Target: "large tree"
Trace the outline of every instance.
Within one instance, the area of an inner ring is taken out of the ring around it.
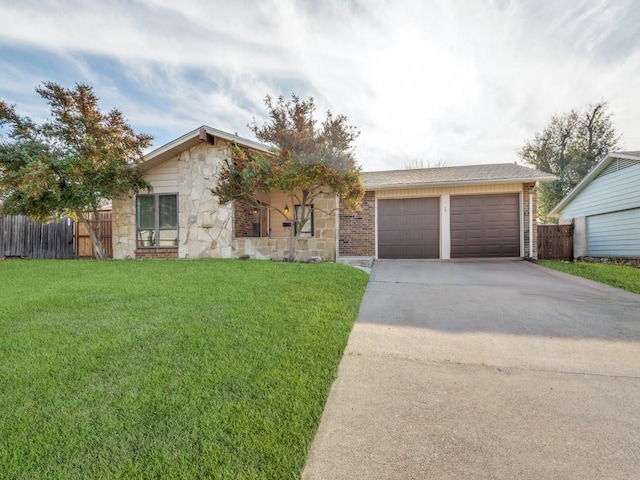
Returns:
[[[590,169],[608,153],[619,147],[620,138],[616,133],[612,118],[612,114],[608,112],[608,104],[603,101],[586,107],[579,111],[575,109],[552,117],[548,125],[517,151],[524,162],[539,170],[553,174],[559,178],[556,182],[544,183],[539,186],[539,196],[538,213],[540,217],[548,221],[547,215],[574,186],[588,173]]]
[[[275,99],[267,95],[265,102],[270,120],[261,126],[254,122],[250,127],[258,139],[273,147],[269,153],[262,153],[234,146],[231,158],[226,161],[212,191],[223,203],[234,201],[246,201],[257,208],[266,208],[258,199],[261,193],[268,193],[275,190],[283,192],[290,198],[291,204],[300,206],[296,216],[296,208],[288,212],[276,206],[267,207],[280,213],[285,220],[296,225],[290,231],[288,260],[294,260],[298,236],[312,216],[312,209],[319,210],[314,204],[314,200],[324,194],[336,194],[349,208],[358,209],[365,193],[360,179],[360,168],[356,162],[353,144],[359,133],[356,128],[348,124],[345,115],[334,115],[328,110],[325,119],[319,126],[314,118],[315,106],[313,98],[302,100],[294,94],[290,101],[281,96]]]
[[[98,98],[89,85],[77,84],[73,90],[47,81],[35,90],[49,104],[52,118],[39,125],[29,118],[17,114],[15,108],[0,99],[0,125],[8,128],[8,134],[0,140],[0,188],[1,212],[13,214],[23,214],[43,220],[62,215],[74,217],[85,226],[94,245],[97,258],[104,258],[104,250],[101,240],[101,222],[94,228],[88,220],[87,212],[92,212],[97,221],[101,201],[125,197],[151,187],[143,178],[139,165],[145,149],[151,144],[152,136],[134,132],[121,112],[115,109],[103,114],[98,107]]]

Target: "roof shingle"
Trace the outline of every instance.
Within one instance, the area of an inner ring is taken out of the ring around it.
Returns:
[[[556,177],[550,174],[516,164],[508,163],[504,164],[495,164],[413,169],[369,172],[362,172],[361,176],[366,190],[372,190],[390,188],[429,186],[434,185],[486,183],[531,182],[538,181],[554,181]]]

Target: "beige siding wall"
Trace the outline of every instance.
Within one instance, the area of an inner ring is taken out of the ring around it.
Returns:
[[[154,167],[146,172],[145,179],[152,185],[154,193],[176,193],[178,190],[178,157],[175,157]]]
[[[279,212],[275,210],[270,210],[270,229],[271,227],[270,236],[273,238],[289,238],[290,233],[290,229],[283,227],[283,223],[289,221],[293,221],[294,207],[289,196],[279,191],[275,191],[271,193],[270,206],[273,208],[277,208],[282,212],[287,205],[289,209],[288,220]]]

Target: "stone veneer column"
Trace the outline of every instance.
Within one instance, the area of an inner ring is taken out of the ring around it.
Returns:
[[[209,189],[213,187],[222,165],[223,160],[230,157],[230,144],[217,138],[215,147],[205,143],[193,147],[180,155],[178,163],[179,189],[179,258],[206,258],[232,258],[231,244],[232,238],[232,204],[221,205]]]
[[[113,258],[116,259],[134,258],[136,246],[135,203],[135,197],[112,200],[112,232]]]

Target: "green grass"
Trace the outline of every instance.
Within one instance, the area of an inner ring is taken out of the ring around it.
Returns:
[[[0,475],[3,479],[160,478],[298,479],[357,312],[368,278],[359,270],[335,264],[295,264],[249,261],[9,261],[0,262]]]
[[[635,293],[640,294],[640,269],[633,267],[608,264],[577,262],[572,263],[547,260],[537,261],[537,263],[543,266],[592,280]]]

